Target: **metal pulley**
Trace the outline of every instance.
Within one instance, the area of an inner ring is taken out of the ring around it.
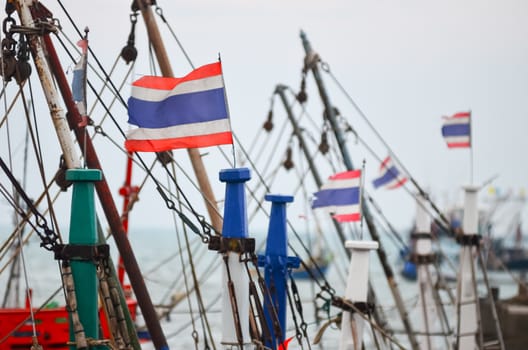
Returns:
[[[20,40],[19,47],[17,55],[17,60],[15,70],[15,78],[18,84],[22,84],[26,79],[28,79],[31,74],[32,70],[31,66],[28,61],[29,61],[30,54],[28,46],[24,36],[21,34]]]
[[[271,109],[268,113],[267,118],[264,124],[263,123],[263,128],[268,132],[270,132],[273,128],[273,121],[272,123],[273,112]]]
[[[283,163],[283,165],[285,169],[289,170],[294,167],[294,164],[292,158],[292,150],[289,146],[286,152],[286,159]]]
[[[307,101],[306,85],[305,78],[306,75],[303,72],[303,77],[301,83],[300,91],[299,92],[296,96],[297,101],[302,104],[303,103]]]
[[[3,25],[3,29],[5,36],[1,43],[2,49],[2,55],[1,59],[2,67],[0,74],[3,77],[4,81],[10,81],[15,73],[16,67],[16,55],[15,50],[17,42],[12,38],[12,34],[7,31],[7,24],[10,23],[14,24],[14,19],[9,17],[4,20]]]
[[[137,22],[137,9],[134,13],[130,15],[131,25],[131,30],[127,42],[126,46],[121,50],[121,57],[125,60],[126,64],[128,64],[136,59],[138,53],[135,47],[135,26]]]
[[[32,70],[31,65],[26,61],[17,61],[15,65],[15,73],[14,75],[16,80],[18,84],[22,84],[24,81],[28,79],[31,74]]]
[[[322,155],[326,154],[329,150],[329,147],[327,138],[327,134],[324,130],[321,136],[321,141],[318,148]]]
[[[67,168],[63,155],[61,155],[60,160],[59,168],[54,179],[57,186],[64,192],[72,185],[72,181],[66,180],[66,172]]]
[[[10,51],[2,49],[2,56],[1,60],[2,68],[0,72],[0,75],[6,82],[11,80],[15,73],[17,61],[16,61],[14,53],[11,53]],[[5,37],[2,41],[2,46],[3,48],[5,43],[6,45],[6,40],[9,40]],[[9,44],[8,42],[7,45]]]
[[[340,112],[338,108],[336,107],[331,107],[333,114],[333,116],[339,116],[340,114]],[[328,120],[329,116],[328,111],[326,108],[323,113],[323,116],[324,120]]]
[[[156,153],[157,159],[161,164],[165,165],[170,164],[173,160],[172,151],[164,151],[162,152],[158,152]]]

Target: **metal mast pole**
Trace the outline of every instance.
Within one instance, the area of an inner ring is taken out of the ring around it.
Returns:
[[[319,71],[319,68],[316,63],[317,55],[312,48],[304,32],[301,31],[301,39],[306,53],[305,62],[306,67],[311,70],[318,87],[319,93],[325,108],[325,116],[329,121],[333,130],[347,170],[354,170],[352,163],[351,158],[346,147],[346,143],[341,130],[336,119],[336,112],[331,103]],[[369,231],[373,240],[379,243],[379,248],[377,252],[379,258],[392,293],[403,324],[410,341],[412,349],[418,349],[418,344],[410,323],[409,318],[396,282],[394,278],[394,274],[387,260],[387,257],[381,243],[380,238],[365,200],[362,200],[362,211]]]
[[[299,145],[305,156],[309,166],[311,172],[315,182],[318,188],[322,187],[323,182],[306,145],[300,129],[296,120],[288,104],[284,91],[286,90],[286,86],[282,85],[277,85],[275,91],[279,96],[286,110],[289,120],[292,125],[293,131],[299,142]],[[340,239],[343,244],[346,240],[343,230],[339,223],[334,220],[332,220],[335,226]],[[348,256],[350,256],[350,251],[346,250]]]
[[[213,228],[217,233],[221,233],[222,229],[222,218],[219,213],[214,194],[204,165],[198,149],[194,148],[187,149],[201,192],[204,197],[205,203]],[[160,69],[164,77],[174,77],[174,75],[165,47],[161,38],[157,24],[153,16],[151,7],[144,2],[144,0],[139,0],[137,3],[139,7],[147,29],[149,40],[155,52]]]
[[[74,143],[70,135],[70,129],[64,111],[61,106],[59,96],[55,87],[45,54],[39,39],[38,35],[27,35],[36,67],[50,112],[63,154],[66,165],[68,169],[80,168],[80,163],[79,158],[75,149]],[[16,6],[22,25],[31,28],[35,28],[33,18],[28,6],[28,2],[23,0],[17,0]]]
[[[70,126],[75,132],[78,143],[85,146],[85,159],[88,166],[93,169],[101,169],[101,167],[91,141],[86,135],[85,131],[78,125],[81,119],[73,100],[69,85],[63,72],[56,52],[48,34],[43,34],[42,39],[46,48],[46,56],[44,53],[43,44],[37,35],[28,35],[33,57],[53,119],[66,163],[69,169],[80,168],[79,157],[75,151],[74,144],[70,134]],[[129,242],[125,235],[121,221],[107,183],[104,179],[95,184],[98,195],[109,224],[112,230],[116,244],[122,256],[141,310],[156,349],[168,349],[168,345],[162,332],[160,324]],[[16,6],[23,25],[29,28],[35,28],[35,21],[28,6],[28,1],[18,0]],[[59,102],[58,96],[48,63],[48,58],[69,113],[67,120]],[[48,13],[43,9],[44,17]],[[35,31],[35,33],[39,33],[40,29]]]
[[[130,283],[133,289],[146,324],[154,345],[156,349],[168,349],[168,345],[160,325],[158,317],[153,305],[131,246],[124,229],[121,219],[110,190],[103,173],[103,180],[95,183],[96,190],[111,231],[129,277]],[[69,111],[68,120],[75,133],[78,143],[83,146],[84,157],[89,168],[98,169],[102,168],[91,140],[83,128],[79,127],[81,117],[74,103],[72,94],[68,82],[60,65],[57,54],[51,41],[50,35],[44,35],[44,41],[52,68],[65,103]]]
[[[317,187],[320,188],[323,184],[318,170],[314,163],[312,158],[306,145],[300,128],[295,118],[289,105],[285,94],[286,86],[280,84],[276,86],[275,91],[279,96],[287,113],[289,119],[292,125],[293,131],[299,141],[299,145],[304,154]],[[346,238],[341,225],[336,220],[332,220],[344,248],[345,246]],[[375,304],[377,304],[377,298],[369,280],[368,282],[368,299]],[[378,309],[374,309],[374,317],[379,324],[385,324],[385,317]],[[350,258],[351,250],[345,248],[346,255]]]

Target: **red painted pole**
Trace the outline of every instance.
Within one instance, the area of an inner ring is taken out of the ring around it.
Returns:
[[[132,171],[133,159],[132,160],[133,154],[129,152],[127,154],[127,160],[125,177],[125,181],[123,185],[119,190],[119,194],[124,197],[123,210],[121,216],[124,232],[128,235],[128,227],[129,212],[137,194],[139,190],[139,186],[131,186]],[[122,287],[124,288],[124,281],[125,271],[123,259],[121,255],[119,255],[117,269],[118,275],[118,279]]]
[[[103,180],[95,183],[96,190],[117,247],[123,259],[123,262],[142,313],[153,343],[156,349],[168,349],[167,341],[163,333],[155,310],[148,292],[136,259],[133,253],[114,201],[103,173]],[[90,138],[87,135],[84,128],[78,127],[82,119],[74,103],[70,86],[63,71],[52,41],[48,34],[44,34],[43,39],[46,47],[51,68],[68,111],[67,116],[70,127],[75,133],[78,144],[83,145],[82,150],[84,157],[89,168],[102,170],[100,163]]]

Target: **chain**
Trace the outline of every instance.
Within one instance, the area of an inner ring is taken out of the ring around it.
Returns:
[[[330,320],[331,318],[330,311],[330,307],[336,291],[327,284],[326,284],[321,287],[321,291],[316,295],[316,300],[322,300],[322,305],[317,305],[316,309],[316,313],[317,319],[322,319],[324,318]],[[325,316],[320,318],[320,312],[324,312]]]
[[[21,186],[15,178],[1,157],[0,158],[0,166],[3,170],[6,175],[9,179],[22,200],[24,201],[28,208],[35,217],[35,225],[39,228],[43,230],[43,234],[40,230],[35,230],[41,240],[40,246],[44,248],[49,251],[55,251],[60,242],[60,237],[52,230],[48,226],[46,218],[41,214],[33,204],[32,200],[28,196]]]
[[[257,274],[258,283],[263,295],[264,302],[264,306],[265,306],[271,319],[272,324],[276,339],[282,339],[282,332],[280,323],[278,317],[277,311],[272,298],[274,287],[273,283],[270,288],[267,287],[264,279],[258,267],[258,258],[256,254],[252,252],[251,257],[251,261],[253,264]]]
[[[308,346],[308,349],[311,349],[310,343],[308,338],[307,329],[307,324],[304,319],[303,310],[301,299],[294,278],[293,278],[291,269],[288,269],[288,273],[290,278],[290,283],[295,304],[295,306],[300,317],[301,322],[300,325],[301,330],[304,337],[306,338]]]
[[[258,329],[255,329],[253,333],[253,341],[260,341],[261,338],[264,342],[271,343],[272,338],[269,327],[264,317],[264,310],[258,294],[256,286],[250,273],[248,263],[256,260],[252,257],[256,254],[250,254],[246,253],[243,255],[241,255],[241,260],[244,264],[249,278],[250,302],[252,307],[257,310],[252,312],[260,321],[262,337],[258,335]],[[258,265],[253,267],[258,270]]]
[[[243,338],[238,307],[234,285],[231,276],[229,266],[229,253],[225,252],[227,253],[223,253],[223,260],[225,264],[227,277],[228,281],[227,280],[227,285],[230,298],[230,302],[232,310],[235,329],[238,343],[242,349],[243,345]]]

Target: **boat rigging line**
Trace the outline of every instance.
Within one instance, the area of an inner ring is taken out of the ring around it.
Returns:
[[[394,158],[408,176],[411,181],[420,194],[430,203],[432,209],[437,213],[439,217],[444,223],[443,227],[447,227],[447,233],[452,231],[449,227],[449,221],[432,200],[426,191],[425,192],[393,151],[386,141],[368,119],[364,113],[359,107],[337,78],[331,71],[328,63],[320,61],[321,69],[328,74],[340,90],[356,110],[359,115],[370,128]]]
[[[168,209],[174,210],[187,225],[190,225],[191,230],[197,234],[199,234],[204,242],[208,240],[207,238],[210,234],[210,225],[208,225],[203,216],[197,213],[176,181],[174,179],[174,184],[179,193],[181,194],[187,205],[186,206],[193,214],[200,224],[205,235],[202,235],[198,229],[187,217],[183,212],[178,211],[174,204],[167,194],[163,191],[163,187],[153,174],[149,171],[140,154],[136,153],[137,158],[149,177],[153,180],[160,195],[165,202]],[[110,77],[103,68],[90,46],[87,47],[89,51],[94,58],[99,68],[103,73],[105,77],[104,82],[110,84],[114,94],[126,108],[126,103],[119,93],[120,89],[117,89]],[[96,91],[88,79],[88,85],[105,111],[106,115],[110,116],[113,123],[124,139],[126,138],[124,132],[117,122],[109,108],[102,100],[101,96]],[[71,17],[60,1],[59,2],[70,21],[75,28],[77,32],[81,35],[80,31],[71,18]],[[104,136],[108,136],[103,131],[101,125],[95,127],[96,134],[98,133]],[[69,52],[62,41],[60,41],[63,47],[68,53],[73,62],[74,60],[73,56]],[[161,163],[169,175],[170,173],[162,161]]]
[[[319,69],[317,65],[319,58],[318,54],[314,52],[304,32],[301,31],[301,38],[306,53],[304,70],[311,70],[317,85],[325,110],[327,119],[330,123],[341,152],[344,163],[347,170],[354,170],[341,130],[337,124],[335,116],[335,109],[331,104],[320,75]],[[370,234],[373,240],[378,242],[380,248],[376,250],[388,283],[394,299],[397,305],[401,320],[406,330],[412,349],[418,349],[418,344],[409,320],[407,311],[404,306],[392,269],[388,263],[385,251],[382,247],[381,241],[375,226],[372,221],[370,212],[366,203],[363,201],[362,209]]]

